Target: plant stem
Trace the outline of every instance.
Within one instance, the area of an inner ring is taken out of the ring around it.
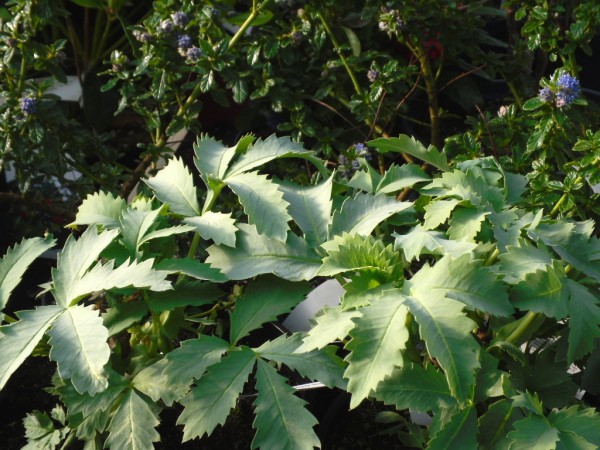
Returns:
[[[557,202],[552,209],[549,214],[549,217],[552,217],[558,213],[562,204],[566,201],[568,195],[566,191]],[[580,177],[576,178],[573,184],[577,184],[583,181],[583,176],[578,176]]]
[[[509,343],[514,344],[519,341],[519,340],[525,333],[529,327],[535,320],[540,314],[532,311],[528,311],[526,315],[522,319],[521,323],[517,327],[506,339],[505,341]]]

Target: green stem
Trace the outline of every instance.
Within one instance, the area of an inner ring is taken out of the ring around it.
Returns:
[[[228,47],[230,49],[234,46],[243,35],[253,22],[256,18],[260,12],[260,9],[266,5],[270,0],[267,0],[261,4],[257,6],[257,1],[253,0],[250,14],[241,26],[234,35],[229,42]]]
[[[554,216],[559,212],[560,208],[562,205],[566,200],[568,196],[567,192],[565,192],[557,202],[552,209],[549,214],[549,218]],[[575,179],[574,184],[577,184],[583,181],[583,177],[579,175],[579,177]]]
[[[493,264],[496,260],[500,252],[498,249],[495,249],[491,255],[489,257],[484,263],[484,266],[489,266]]]
[[[521,319],[521,323],[517,327],[506,339],[505,341],[509,343],[514,344],[520,340],[527,330],[539,315],[540,314],[532,311],[528,311],[528,313]]]
[[[362,96],[362,91],[355,74],[351,68],[343,54],[340,46],[338,42],[329,25],[320,12],[316,12],[323,25],[330,39],[334,46],[335,51],[338,55],[348,74],[353,84],[354,89],[357,94]]]
[[[18,82],[17,87],[17,95],[19,95],[20,96],[23,89],[23,85],[25,80],[26,74],[26,59],[24,55],[21,46],[21,63]]]

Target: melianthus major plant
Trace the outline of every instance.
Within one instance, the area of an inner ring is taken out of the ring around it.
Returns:
[[[4,319],[12,323],[0,327],[0,387],[30,354],[45,356],[58,364],[53,390],[62,403],[49,415],[35,410],[24,421],[30,448],[51,448],[80,439],[90,448],[151,448],[158,439],[159,411],[178,402],[184,408],[177,422],[184,427],[183,441],[204,437],[225,421],[243,390],[256,390],[253,448],[313,448],[321,445],[313,428],[317,421],[286,380],[282,365],[309,379],[350,392],[352,409],[369,397],[396,407],[394,431],[404,445],[420,448],[593,448],[600,443],[600,415],[574,396],[580,388],[598,394],[599,273],[596,267],[600,246],[592,221],[577,222],[549,217],[542,211],[529,211],[519,206],[527,187],[525,177],[507,172],[492,158],[480,158],[449,167],[445,155],[406,136],[371,141],[369,145],[382,153],[402,151],[442,171],[433,179],[416,164],[393,165],[381,175],[362,157],[361,167],[347,183],[340,182],[313,153],[287,138],[256,139],[246,135],[232,148],[203,135],[195,143],[195,165],[204,186],[198,189],[190,172],[177,157],[145,182],[150,191],[129,203],[103,192],[87,196],[71,226],[89,226],[80,236],[67,239],[46,289],[56,302]],[[339,306],[323,309],[309,332],[286,335],[254,345],[248,335],[302,302],[312,282],[337,277],[345,291]],[[54,244],[50,237],[26,239],[8,251],[0,265],[1,308],[31,261]],[[271,178],[261,172],[267,163],[284,158],[302,158],[318,169],[311,185],[303,185]],[[430,427],[420,427],[407,420],[407,411],[427,412],[433,418]],[[421,193],[416,201],[397,201],[402,190],[410,187]]]

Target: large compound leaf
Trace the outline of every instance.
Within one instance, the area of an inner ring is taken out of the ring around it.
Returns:
[[[343,376],[348,379],[348,391],[352,394],[350,409],[357,407],[383,379],[391,374],[396,366],[403,366],[403,357],[401,352],[405,345],[409,335],[405,325],[408,311],[404,303],[404,297],[396,291],[390,291],[391,293],[368,307],[361,309],[362,316],[353,319],[357,326],[350,331],[351,341],[344,347],[351,352],[346,358],[349,365]]]
[[[343,311],[341,307],[336,307],[324,308],[320,314],[316,316],[314,325],[303,338],[303,344],[295,351],[300,352],[307,352],[316,349],[320,349],[337,340],[344,339],[348,334],[350,330],[357,325],[352,319],[361,316],[360,311]]]
[[[598,298],[584,286],[572,280],[567,280],[567,286],[570,296],[568,305],[570,318],[569,321],[569,340],[568,359],[569,363],[590,353],[594,348],[594,343],[600,335],[600,308]]]
[[[235,406],[237,398],[241,392],[255,364],[256,356],[253,351],[245,347],[241,347],[239,351],[233,351],[218,363],[210,366],[206,375],[201,378],[194,389],[179,402],[185,407],[176,424],[184,426],[183,442],[197,437],[201,437],[205,434],[210,435],[216,426],[224,423],[231,409]]]
[[[506,317],[514,312],[503,285],[490,270],[482,265],[482,261],[472,259],[472,254],[465,254],[457,258],[447,255],[438,261],[433,267],[426,265],[411,279],[412,294],[420,297],[441,296],[459,301],[473,309],[498,316]]]
[[[545,266],[544,269],[538,269],[533,273],[528,273],[523,281],[519,282],[511,291],[511,298],[515,306],[524,311],[529,310],[542,313],[548,317],[552,317],[557,319],[561,319],[568,315],[569,299],[569,291],[566,284],[567,279],[564,268],[557,260],[552,266]]]
[[[480,348],[470,332],[476,327],[475,323],[464,314],[463,309],[464,305],[454,300],[439,295],[433,295],[425,291],[420,291],[423,295],[406,297],[405,302],[419,325],[420,334],[430,355],[436,358],[444,371],[452,394],[460,403],[465,402],[471,395],[472,388],[475,382],[475,375],[480,366],[478,355]]]
[[[237,146],[229,148],[223,145],[222,142],[215,140],[205,135],[199,137],[194,145],[195,155],[194,162],[205,184],[209,187],[209,177],[219,180],[223,179],[229,164],[235,155]],[[241,140],[253,140],[249,136]]]
[[[412,202],[401,202],[392,197],[384,195],[374,195],[363,193],[359,193],[354,197],[349,197],[343,203],[339,211],[335,211],[333,217],[329,235],[332,236],[340,235],[344,232],[351,234],[369,235],[375,228],[380,223],[393,215],[409,208],[412,206]]]
[[[425,230],[424,226],[418,225],[406,234],[402,235],[394,233],[393,236],[395,237],[394,248],[403,250],[405,257],[409,262],[415,259],[418,261],[420,255],[425,254],[442,255],[447,254],[456,257],[469,253],[472,253],[478,244],[471,242],[461,242],[452,240],[448,240],[443,232]]]
[[[600,414],[593,408],[586,408],[580,409],[580,406],[576,405],[558,411],[554,410],[549,414],[548,419],[552,424],[556,428],[560,431],[560,437],[562,442],[565,434],[573,434],[585,441],[581,448],[597,448],[600,442]]]
[[[189,387],[195,379],[200,379],[208,367],[219,362],[222,356],[229,348],[229,344],[225,341],[216,337],[201,334],[198,339],[190,339],[183,341],[180,347],[167,354],[165,358],[147,367],[138,373],[132,382],[135,388],[145,393],[155,401],[162,399],[168,407],[175,401],[179,399],[189,391]]]
[[[262,175],[256,172],[238,174],[227,178],[226,182],[231,189],[238,197],[248,217],[248,222],[255,225],[259,234],[285,242],[289,228],[288,223],[292,218],[287,211],[288,204],[283,198],[283,194],[272,181],[268,179],[266,175]]]
[[[254,169],[278,158],[296,157],[309,160],[319,168],[321,168],[322,164],[319,159],[315,157],[313,152],[304,149],[301,143],[291,141],[289,137],[278,137],[271,135],[265,140],[259,139],[252,145],[248,149],[244,154],[240,156],[234,164],[228,170],[226,176],[227,181],[231,177]]]
[[[450,169],[448,165],[446,156],[438,151],[435,147],[431,146],[427,148],[422,144],[413,138],[406,135],[401,135],[396,138],[380,138],[367,142],[368,146],[377,148],[379,152],[384,153],[390,152],[401,153],[406,153],[419,159],[443,171],[449,171]]]
[[[131,209],[124,210],[120,219],[121,227],[121,231],[123,238],[123,242],[131,254],[135,256],[138,249],[141,244],[142,239],[154,224],[161,210],[143,211],[130,208]]]
[[[73,385],[78,392],[93,395],[102,391],[108,386],[107,374],[104,368],[110,356],[110,349],[107,343],[108,335],[108,330],[103,326],[102,321],[97,311],[93,309],[93,305],[86,307],[79,305],[68,308],[57,320],[49,332],[51,349],[50,354],[50,359],[58,363],[58,371],[62,379],[70,378]]]
[[[511,284],[515,284],[521,281],[524,281],[527,274],[534,273],[538,270],[543,270],[548,266],[552,266],[552,256],[545,246],[541,242],[537,248],[524,239],[520,239],[518,247],[510,245],[506,247],[506,252],[499,255],[500,267],[501,271],[504,275],[504,281]]]
[[[200,208],[197,197],[197,194],[192,175],[179,158],[175,157],[167,163],[167,165],[152,178],[143,181],[154,191],[157,198],[162,202],[168,204],[170,209],[173,213],[185,216],[196,216],[200,214]]]
[[[119,231],[115,229],[107,231],[97,234],[96,227],[89,227],[81,236],[77,241],[72,235],[67,240],[62,251],[58,256],[56,269],[52,269],[53,287],[52,291],[57,303],[66,308],[74,300],[73,291],[94,261],[98,258],[100,254],[116,237]]]
[[[74,221],[67,226],[82,225],[101,225],[107,228],[115,228],[119,226],[119,219],[123,210],[126,208],[126,201],[122,198],[113,195],[113,194],[100,191],[93,194],[88,194],[79,207]]]
[[[4,309],[11,293],[21,280],[24,273],[33,261],[48,249],[54,246],[56,241],[49,237],[44,239],[37,237],[35,238],[23,239],[21,242],[8,249],[6,253],[0,261],[0,311]]]
[[[319,381],[329,387],[337,387],[341,389],[346,389],[346,384],[343,378],[343,371],[345,366],[341,358],[335,355],[336,347],[330,346],[322,350],[314,350],[307,352],[297,352],[302,343],[302,334],[297,333],[291,336],[283,335],[271,341],[268,341],[259,347],[253,350],[262,358],[285,364],[290,368],[297,371],[301,375],[310,379]]]
[[[451,217],[452,213],[456,207],[461,201],[460,199],[452,198],[450,199],[446,199],[433,201],[424,207],[425,212],[423,228],[427,230],[434,230],[440,225],[444,223]]]
[[[559,434],[557,429],[552,426],[546,418],[535,415],[531,415],[512,424],[516,428],[507,435],[510,441],[510,450],[554,450],[559,439]]]
[[[286,243],[259,235],[254,226],[240,224],[237,245],[235,249],[213,245],[207,249],[209,255],[205,262],[219,269],[231,280],[241,280],[250,278],[261,274],[272,273],[282,278],[292,281],[309,280],[315,276],[321,264],[321,259],[315,251],[302,239],[290,232]]]
[[[81,413],[84,417],[92,415],[98,411],[110,411],[111,407],[124,390],[128,388],[130,384],[129,380],[110,369],[107,369],[109,384],[105,390],[92,396],[79,393],[71,383],[66,383],[58,388],[60,399],[68,409],[70,415]]]
[[[283,194],[283,199],[289,203],[288,211],[296,223],[304,233],[306,240],[314,245],[319,245],[327,239],[327,232],[331,219],[331,214],[332,202],[331,197],[333,176],[326,181],[316,186],[300,186],[295,184],[282,182],[278,184],[278,188]]]
[[[242,338],[246,336],[253,330],[260,328],[264,323],[273,321],[280,315],[288,312],[304,299],[309,289],[308,283],[291,282],[272,276],[267,276],[250,283],[247,287],[242,298],[238,299],[231,317],[230,334],[230,340],[234,345]]]
[[[235,247],[237,227],[235,225],[235,220],[228,214],[207,211],[200,216],[185,218],[184,223],[194,227],[203,239],[207,240],[212,239],[216,245],[226,245],[231,247]]]
[[[304,449],[311,450],[315,447],[320,447],[320,442],[312,427],[317,424],[317,420],[303,407],[307,403],[294,395],[294,390],[286,383],[286,379],[279,375],[277,371],[259,358],[256,376],[256,386],[258,393],[255,403],[256,418],[252,426],[257,430],[251,445],[252,450],[258,448],[267,449],[296,450]]]
[[[478,208],[466,207],[457,209],[450,220],[450,226],[448,229],[448,235],[451,239],[459,241],[474,241],[481,228],[482,223],[490,212],[481,210]]]
[[[410,409],[423,412],[432,411],[437,412],[439,409],[457,405],[451,394],[445,376],[431,365],[424,368],[409,362],[401,368],[395,369],[393,373],[378,384],[377,388],[373,392],[373,396],[386,404],[395,406],[397,410]]]
[[[399,167],[393,164],[385,173],[376,188],[376,193],[386,194],[396,192],[407,187],[411,187],[415,184],[420,182],[429,181],[430,177],[419,167],[413,164],[405,164]]]
[[[121,400],[108,427],[109,435],[105,443],[105,447],[114,450],[146,450],[154,448],[153,443],[160,441],[160,436],[155,428],[160,422],[158,415],[160,408],[154,404],[141,397],[134,389],[129,389]]]
[[[57,305],[40,306],[34,310],[26,310],[18,313],[20,320],[10,325],[0,327],[0,390],[2,389],[11,375],[25,360],[30,354],[44,335],[46,331],[59,316],[64,312],[64,308]]]
[[[449,421],[435,434],[429,443],[428,450],[465,449],[473,449],[477,448],[477,415],[474,405],[460,411],[451,417]]]

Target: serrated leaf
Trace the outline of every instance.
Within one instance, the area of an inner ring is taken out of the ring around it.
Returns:
[[[401,281],[402,277],[396,279],[389,277],[390,281],[382,283],[374,272],[368,271],[364,271],[357,274],[348,273],[346,276],[352,281],[344,285],[344,291],[341,301],[342,310],[349,310],[356,309],[367,306],[375,302],[385,294],[385,292],[393,288],[396,281]]]
[[[55,245],[56,241],[50,237],[44,239],[38,237],[34,238],[24,239],[21,242],[8,249],[0,261],[0,311],[4,309],[12,292],[21,280],[24,273],[33,261],[43,253]]]
[[[582,285],[572,280],[567,280],[567,286],[569,293],[569,301],[568,306],[570,319],[569,320],[569,337],[568,362],[571,363],[591,352],[594,348],[596,338],[600,337],[600,308],[598,298]]]
[[[297,371],[301,375],[314,381],[318,381],[331,388],[336,387],[342,389],[346,389],[346,384],[342,377],[345,366],[341,358],[335,355],[336,347],[331,346],[321,350],[314,350],[306,352],[298,352],[299,348],[302,344],[302,334],[298,333],[291,336],[283,335],[271,341],[267,341],[259,347],[253,350],[262,358],[284,364],[290,368]]]
[[[196,437],[201,437],[205,434],[210,435],[216,426],[224,423],[230,411],[235,405],[236,401],[254,366],[257,357],[253,351],[245,347],[241,347],[239,351],[233,351],[218,363],[210,366],[206,375],[201,378],[194,389],[179,402],[185,407],[177,421],[178,425],[184,424],[183,442],[187,441]]]
[[[231,280],[239,280],[251,278],[261,274],[272,273],[282,278],[292,281],[309,280],[315,276],[321,264],[321,259],[315,251],[302,239],[289,232],[286,243],[259,235],[254,226],[240,224],[237,245],[235,249],[213,245],[207,249],[209,255],[205,262],[219,269]]]
[[[519,239],[519,246],[514,246],[510,245],[506,247],[506,253],[499,254],[499,266],[501,271],[504,275],[504,281],[511,284],[515,284],[521,281],[525,280],[525,276],[530,273],[534,273],[538,270],[543,270],[548,266],[552,266],[552,259],[551,255],[543,244],[539,247],[534,246],[524,239]]]
[[[540,416],[543,415],[543,406],[539,398],[537,393],[532,393],[527,391],[512,397],[514,407],[519,407],[531,412]]]
[[[101,392],[109,385],[104,367],[110,356],[110,349],[107,343],[108,335],[108,330],[104,327],[97,311],[93,310],[93,305],[86,307],[78,305],[69,308],[56,320],[48,333],[50,337],[49,343],[51,347],[49,359],[58,363],[58,372],[63,379],[71,379],[72,384],[79,393],[86,392],[91,395]]]
[[[56,268],[52,269],[53,286],[52,291],[57,303],[66,308],[75,298],[73,294],[77,285],[80,284],[80,280],[85,274],[94,261],[98,258],[101,252],[115,239],[118,234],[118,230],[110,230],[97,234],[96,227],[89,227],[76,241],[73,236],[69,236],[63,248],[62,252],[58,255]]]
[[[121,233],[123,237],[123,242],[132,255],[135,256],[143,237],[153,225],[161,211],[160,209],[149,211],[145,211],[133,209],[128,209],[123,211],[119,221],[120,223]]]
[[[502,399],[490,405],[487,412],[480,417],[478,422],[479,434],[479,443],[482,448],[493,450],[505,450],[509,445],[509,441],[506,434],[513,429],[512,424],[523,417],[522,413],[518,409],[514,408],[509,399]]]
[[[412,206],[412,202],[401,202],[392,197],[384,195],[373,195],[359,192],[356,196],[347,198],[343,203],[340,210],[334,212],[331,226],[329,234],[332,237],[346,232],[352,234],[369,235],[379,223],[395,214],[405,210]]]
[[[511,300],[516,307],[522,310],[530,310],[536,312],[540,312],[549,317],[561,319],[568,315],[569,299],[569,293],[566,283],[567,279],[564,269],[559,262],[555,261],[553,266],[546,266],[543,270],[539,269],[532,273],[525,274],[525,279],[517,284],[511,291]]]
[[[323,259],[323,264],[317,275],[326,276],[332,276],[343,272],[367,270],[378,274],[380,278],[387,280],[398,280],[403,278],[402,261],[391,245],[386,246],[380,241],[371,236],[352,235],[344,233],[335,237],[321,246],[328,252],[328,256]]]
[[[428,181],[431,179],[420,167],[413,164],[406,164],[399,166],[393,165],[387,170],[376,188],[375,192],[385,194],[396,192],[405,188],[411,187],[420,182]]]
[[[93,194],[88,194],[79,207],[74,221],[66,226],[71,227],[77,225],[101,225],[107,228],[115,228],[119,226],[119,219],[123,210],[126,208],[126,201],[122,198],[107,192],[100,191]]]
[[[129,389],[121,400],[116,410],[108,428],[109,434],[104,446],[113,450],[146,450],[154,448],[153,443],[160,441],[160,436],[155,428],[160,424],[158,415],[160,408],[144,399],[132,389]]]
[[[228,177],[226,181],[231,190],[236,194],[248,217],[248,222],[255,225],[259,234],[285,242],[289,228],[288,223],[292,218],[287,211],[288,204],[283,198],[283,194],[272,181],[268,179],[266,175],[262,175],[256,172],[238,174]]]
[[[277,371],[259,358],[257,367],[256,380],[256,386],[258,393],[255,403],[255,409],[256,415],[253,426],[257,431],[251,445],[251,449],[262,448],[275,448],[285,450],[290,449],[302,449],[311,450],[315,447],[320,447],[320,442],[312,427],[318,422],[304,407],[305,401],[295,396],[293,388],[287,385],[285,379],[276,372]]]
[[[148,304],[142,300],[124,303],[118,303],[112,307],[110,307],[106,313],[102,315],[103,325],[107,328],[110,337],[118,333],[141,321],[148,313]]]
[[[447,161],[446,156],[438,151],[435,147],[431,146],[427,148],[422,144],[413,138],[406,135],[401,135],[396,138],[381,138],[370,141],[366,145],[377,148],[380,153],[394,152],[397,153],[406,153],[432,165],[443,171],[450,171]]]
[[[363,170],[357,170],[352,177],[346,184],[350,187],[355,189],[364,191],[370,193],[375,193],[376,189],[382,178],[378,171],[373,168],[370,164],[365,164]]]
[[[459,199],[450,199],[446,200],[441,200],[433,201],[424,207],[425,212],[423,228],[427,230],[434,230],[440,225],[446,222],[450,217],[454,209],[462,201]]]
[[[69,415],[81,413],[85,417],[93,415],[99,411],[105,411],[110,413],[111,407],[120,395],[129,385],[129,381],[122,376],[110,369],[107,369],[109,384],[105,390],[92,396],[85,393],[80,394],[70,382],[58,388],[61,400],[68,409]]]
[[[417,225],[406,234],[402,235],[394,233],[395,240],[394,245],[394,249],[402,249],[407,260],[412,261],[413,259],[420,260],[419,256],[423,254],[443,255],[447,254],[456,257],[472,252],[477,248],[477,244],[472,242],[462,242],[446,239],[444,232],[434,231],[427,231],[422,225]]]
[[[165,358],[147,367],[138,373],[132,382],[135,388],[145,393],[155,401],[162,399],[168,407],[175,401],[178,400],[189,391],[189,387],[195,379],[200,379],[208,367],[219,362],[222,356],[229,348],[229,343],[219,338],[201,334],[198,339],[191,339],[183,341],[180,347],[167,354]]]
[[[345,358],[349,365],[343,376],[348,379],[348,390],[352,395],[350,403],[350,409],[357,407],[383,379],[391,374],[396,366],[403,366],[402,350],[405,346],[409,336],[405,324],[408,311],[404,303],[404,298],[399,294],[392,294],[368,307],[361,309],[362,316],[353,319],[357,326],[350,331],[351,339],[345,347],[351,353]]]
[[[456,258],[448,255],[443,257],[432,267],[425,265],[411,280],[411,294],[421,298],[432,296],[436,297],[440,296],[459,301],[473,309],[485,312],[494,315],[504,317],[511,315],[515,310],[510,303],[504,286],[488,268],[484,267],[481,260],[474,260],[470,254],[465,254]]]
[[[510,441],[510,450],[529,450],[533,449],[540,450],[554,450],[559,439],[558,430],[550,425],[547,419],[539,416],[532,415],[513,423],[515,430],[511,431],[507,436]]]
[[[162,202],[168,204],[170,209],[173,213],[185,216],[196,216],[200,214],[200,208],[197,197],[197,194],[192,175],[179,158],[175,157],[168,162],[166,166],[153,177],[144,181],[154,192],[157,198]]]
[[[289,203],[288,211],[295,222],[304,233],[307,241],[314,245],[320,244],[326,240],[328,227],[331,221],[331,212],[332,202],[331,197],[333,176],[326,181],[316,186],[300,186],[290,183],[286,183],[282,182],[278,184],[278,188],[283,194],[283,199]]]
[[[194,145],[195,156],[194,161],[197,168],[201,176],[207,187],[209,187],[209,176],[219,180],[223,179],[228,167],[236,152],[237,145],[230,148],[223,145],[222,142],[216,140],[205,135],[201,135]],[[249,135],[247,138],[251,141],[253,138]]]
[[[173,273],[181,273],[195,279],[217,282],[227,281],[227,277],[217,268],[211,267],[211,265],[194,259],[183,258],[175,259],[163,259],[154,266],[159,271]]]
[[[320,349],[337,340],[344,339],[348,334],[350,330],[356,326],[355,322],[351,319],[361,316],[361,313],[357,311],[342,311],[341,307],[333,307],[329,308],[324,308],[320,314],[316,316],[314,325],[303,338],[303,344],[297,348],[296,352],[307,352],[316,349]]]
[[[302,282],[291,282],[271,276],[265,276],[249,284],[246,288],[243,297],[237,300],[234,311],[231,315],[230,340],[234,345],[242,338],[246,336],[253,330],[260,328],[264,323],[273,321],[280,315],[288,312],[304,299],[309,289],[309,284]]]
[[[0,326],[0,390],[4,387],[8,379],[30,354],[44,335],[46,331],[59,316],[64,312],[64,308],[57,305],[40,306],[33,310],[28,310],[22,311],[17,314],[20,320],[10,325]]]
[[[554,410],[549,414],[548,419],[553,426],[560,431],[562,442],[562,434],[566,432],[571,433],[582,438],[589,443],[597,446],[600,441],[600,414],[593,408],[584,408],[577,405],[559,410]]]
[[[230,177],[240,174],[244,172],[248,172],[275,159],[293,157],[306,159],[310,161],[318,167],[322,165],[316,156],[315,158],[313,152],[304,149],[301,143],[297,142],[292,142],[289,137],[277,137],[271,134],[266,140],[259,139],[241,156],[237,160],[226,173],[226,180],[229,182]]]
[[[212,239],[216,245],[226,245],[235,248],[237,227],[235,225],[235,221],[230,214],[218,213],[207,210],[203,215],[184,219],[184,223],[193,226],[203,239],[207,240]]]
[[[486,211],[482,211],[476,208],[466,207],[455,211],[450,221],[450,226],[448,229],[448,236],[452,239],[459,241],[474,241],[481,228],[482,223],[490,212]]]
[[[394,405],[398,411],[408,409],[424,412],[431,411],[437,412],[440,408],[455,406],[456,402],[451,394],[444,374],[438,371],[431,364],[425,368],[409,362],[401,368],[396,368],[393,373],[378,384],[372,395],[377,399],[388,405]]]
[[[147,304],[151,311],[158,313],[165,311],[172,311],[178,308],[189,306],[201,306],[207,304],[214,303],[226,293],[212,283],[208,283],[192,280],[183,280],[182,282],[176,283],[173,290],[161,292],[151,292],[148,297]]]
[[[461,403],[466,401],[470,396],[475,380],[475,373],[480,366],[478,355],[480,348],[470,332],[476,327],[475,323],[463,313],[463,303],[438,295],[424,293],[423,295],[406,297],[405,302],[419,325],[420,334],[426,345],[429,355],[437,359],[445,373],[452,395]]]
[[[59,443],[63,440],[66,434],[66,429],[59,430],[55,429],[53,422],[45,413],[38,411],[34,411],[23,418],[23,424],[25,428],[25,435],[29,443],[21,449],[24,450],[54,450]]]
[[[476,448],[477,430],[477,415],[474,405],[460,411],[453,415],[450,419],[433,437],[429,443],[428,450],[444,450],[452,448],[457,448],[472,449]]]

